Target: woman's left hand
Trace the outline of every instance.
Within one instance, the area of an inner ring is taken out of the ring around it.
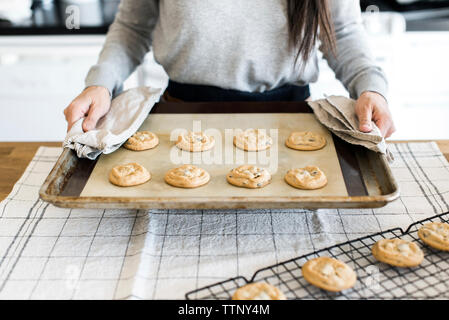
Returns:
[[[384,137],[387,138],[391,136],[396,130],[386,99],[381,95],[375,92],[366,91],[361,95],[357,101],[355,109],[359,122],[359,130],[367,133],[372,131],[372,125],[371,121],[374,121]]]

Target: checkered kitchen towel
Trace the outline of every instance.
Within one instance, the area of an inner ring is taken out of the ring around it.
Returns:
[[[395,227],[406,227],[415,221],[449,210],[449,165],[435,143],[410,143],[390,146],[396,160],[392,168],[401,188],[402,195],[400,199],[380,209],[281,210],[226,211],[140,210],[96,210],[60,209],[38,200],[38,190],[60,153],[61,148],[40,148],[24,174],[8,197],[0,205],[0,299],[183,299],[185,293],[196,288],[240,275],[250,277],[257,269],[338,243]]]

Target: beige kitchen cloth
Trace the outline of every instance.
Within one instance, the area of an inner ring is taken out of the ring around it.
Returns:
[[[337,136],[349,143],[362,146],[385,155],[390,163],[394,160],[392,153],[389,150],[387,145],[377,125],[373,121],[372,124],[373,130],[368,133],[361,132],[359,129],[359,122],[355,112],[356,101],[342,96],[329,96],[324,99],[308,102],[318,120],[321,123]]]
[[[159,100],[163,89],[147,87],[137,87],[126,91],[112,100],[110,111],[98,123],[95,130],[84,132],[82,128],[83,118],[77,121],[68,133],[63,143],[63,147],[75,150],[79,158],[88,158],[92,160],[96,159],[101,153],[108,154],[113,152],[119,148],[127,139],[135,133],[147,117],[153,107]]]

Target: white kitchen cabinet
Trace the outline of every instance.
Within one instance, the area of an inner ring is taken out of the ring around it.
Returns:
[[[398,130],[396,138],[401,139],[449,139],[449,127],[447,122],[449,118],[449,32],[414,32],[405,34],[404,43],[396,60],[395,79],[396,83],[394,93],[395,103],[392,107],[392,111],[396,119]]]
[[[449,139],[449,127],[447,123],[449,116],[449,61],[448,57],[449,49],[449,32],[408,32],[401,35],[392,36],[370,36],[370,42],[377,64],[383,68],[387,75],[389,82],[389,103],[395,122],[397,130],[392,139],[404,140],[409,139]],[[335,77],[333,72],[324,60],[320,64],[321,73],[318,83],[312,85],[312,95],[314,99],[322,98],[324,94],[336,94],[347,95],[346,91]]]
[[[103,41],[103,37],[36,37],[0,37],[0,141],[58,141],[64,138],[66,130],[66,126],[63,114],[63,110],[70,102],[83,88],[84,77],[88,69],[96,60]]]
[[[104,36],[34,36],[32,37],[0,37],[0,141],[61,141],[65,138],[66,126],[63,110],[84,87],[84,79],[90,67],[96,62],[104,40]],[[154,62],[151,53],[147,58],[141,73],[135,72],[124,84],[125,89],[141,84],[163,86],[167,83],[162,68]],[[144,74],[152,75],[143,79]]]

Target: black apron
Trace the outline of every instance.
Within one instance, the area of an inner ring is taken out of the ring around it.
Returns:
[[[268,91],[262,93],[258,92],[247,92],[229,89],[224,89],[213,86],[200,85],[184,84],[172,81],[170,81],[166,90],[169,96],[177,100],[181,100],[185,102],[250,102],[273,101],[304,101],[310,97],[310,90],[309,85],[303,86],[287,85]]]

